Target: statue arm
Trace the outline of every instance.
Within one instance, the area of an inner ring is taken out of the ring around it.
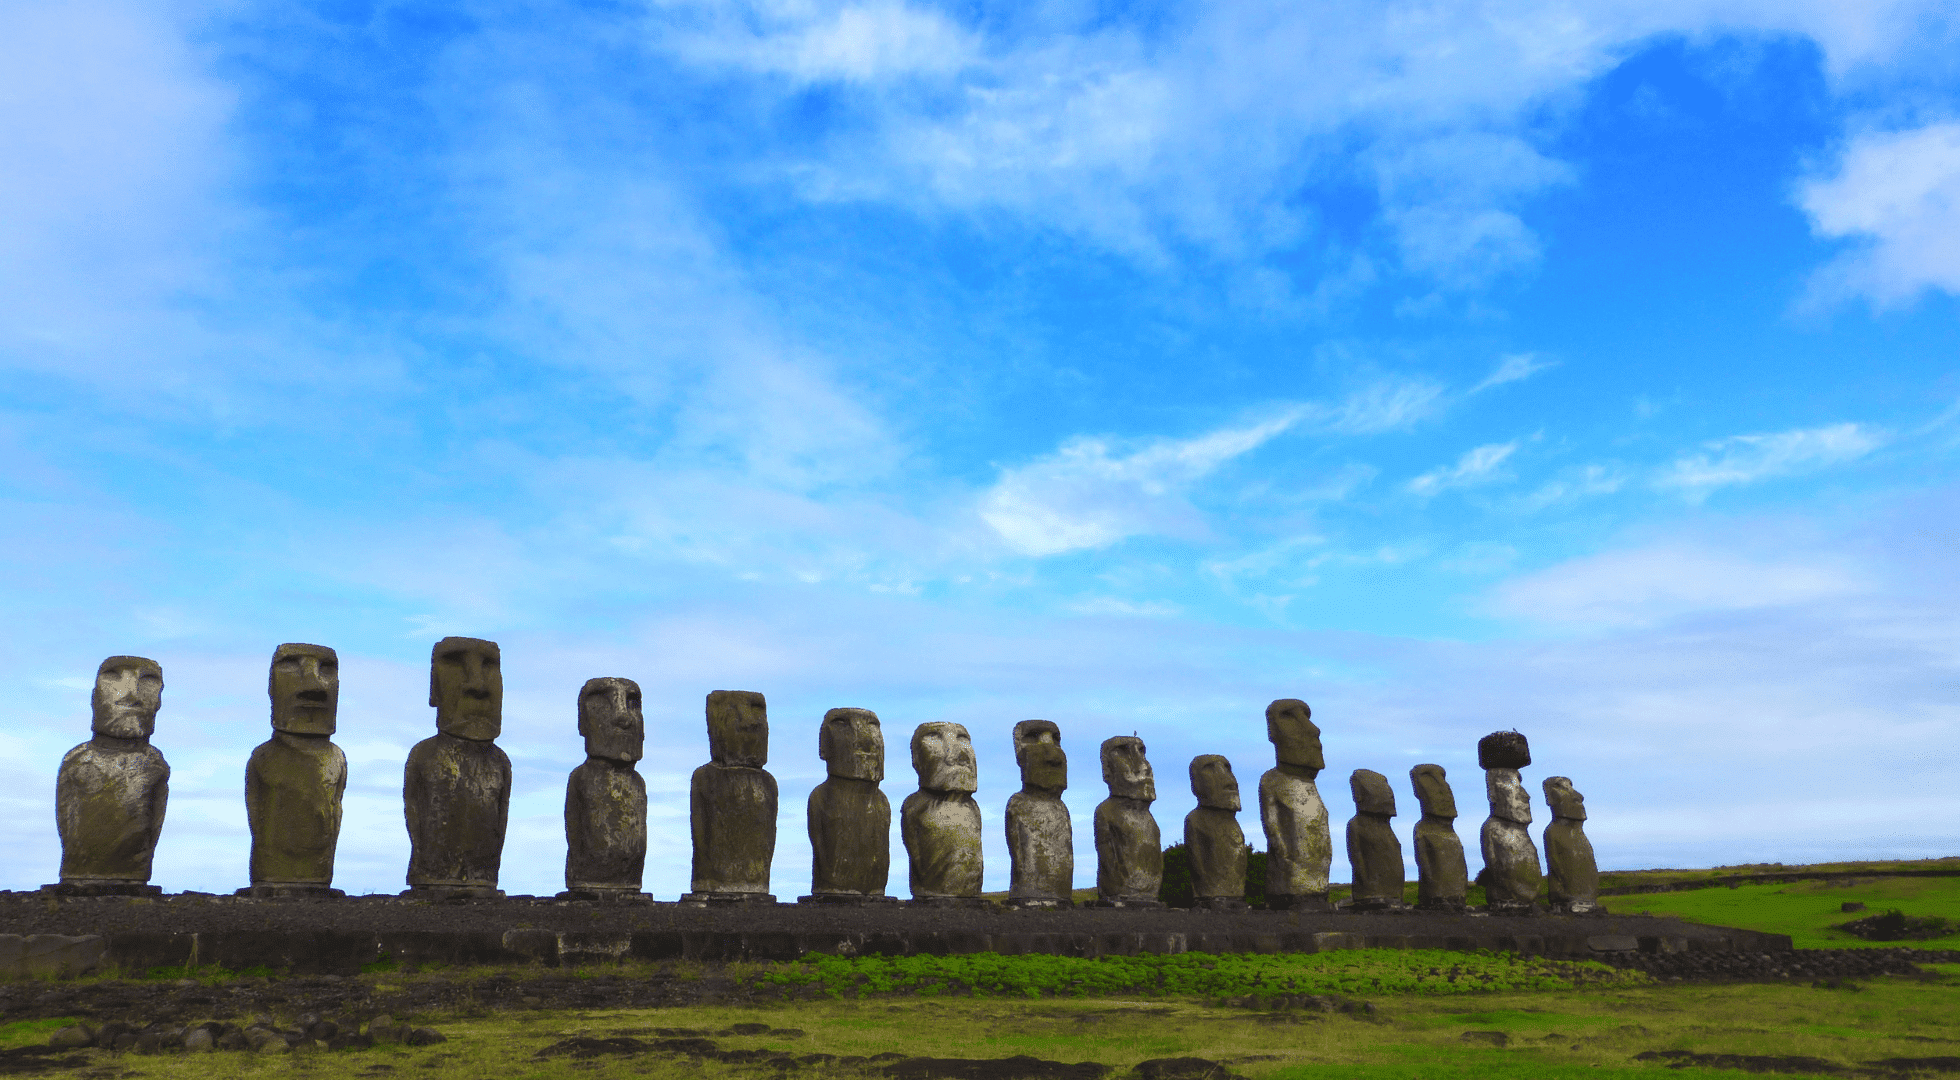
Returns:
[[[153,852],[162,832],[168,800],[168,784],[171,771],[159,752],[157,758],[161,773],[151,791],[151,823],[148,838],[150,850]]]

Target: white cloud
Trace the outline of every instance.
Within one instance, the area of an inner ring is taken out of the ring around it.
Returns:
[[[1505,355],[1494,370],[1468,392],[1475,394],[1494,387],[1526,379],[1540,372],[1558,366],[1559,361],[1543,360],[1531,353]]]
[[[1411,480],[1406,486],[1408,491],[1420,496],[1432,496],[1448,490],[1478,485],[1506,478],[1499,468],[1518,448],[1519,442],[1515,440],[1507,443],[1483,445],[1467,451],[1452,465],[1438,467]]]
[[[1795,605],[1843,596],[1866,586],[1863,578],[1840,559],[1758,559],[1705,546],[1667,545],[1579,558],[1507,581],[1494,592],[1493,608],[1502,614],[1557,625],[1604,627],[1648,626],[1683,615]]]
[[[920,75],[952,75],[974,60],[978,42],[942,12],[898,2],[844,3],[828,10],[808,3],[761,3],[744,12],[716,8],[709,28],[676,36],[666,44],[697,62],[731,64],[762,73],[784,75],[800,83],[829,81],[866,82]]]
[[[1857,241],[1856,246],[1821,270],[1813,285],[1821,296],[1864,294],[1882,306],[1906,302],[1930,288],[1960,295],[1960,122],[1950,121],[1905,131],[1863,134],[1851,140],[1834,175],[1804,185],[1798,198],[1819,236]]]
[[[1440,412],[1447,404],[1441,385],[1427,379],[1379,379],[1352,394],[1337,406],[1315,408],[1314,414],[1322,430],[1328,433],[1350,435],[1373,434],[1406,429]]]
[[[1662,470],[1656,482],[1660,487],[1681,489],[1691,497],[1700,498],[1716,488],[1802,472],[1854,460],[1885,444],[1885,433],[1849,422],[1832,425],[1774,433],[1734,436],[1705,443],[1700,453],[1684,455]]]
[[[1533,511],[1560,503],[1591,496],[1616,493],[1626,484],[1626,478],[1622,470],[1615,466],[1595,464],[1564,470],[1559,477],[1546,483],[1520,501],[1521,508]]]

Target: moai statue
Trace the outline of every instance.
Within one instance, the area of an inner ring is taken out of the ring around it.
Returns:
[[[438,733],[411,748],[404,771],[404,807],[411,848],[405,896],[423,899],[501,898],[497,885],[507,824],[512,778],[510,759],[493,741],[501,734],[502,684],[499,647],[494,641],[450,636],[437,643],[432,652],[430,705],[436,708]]]
[[[906,798],[901,808],[901,834],[909,856],[912,903],[979,905],[982,878],[981,813],[971,794],[977,790],[977,768],[970,736],[962,724],[932,721],[918,726],[911,740],[912,761],[921,788]]]
[[[1095,841],[1098,859],[1096,906],[1124,908],[1164,908],[1160,895],[1163,873],[1162,836],[1150,808],[1156,797],[1153,772],[1147,760],[1145,743],[1139,738],[1118,736],[1105,740],[1100,747],[1103,777],[1110,794],[1096,809],[1094,819]]]
[[[116,655],[100,663],[92,696],[92,738],[64,755],[57,776],[57,825],[63,851],[59,883],[47,889],[63,895],[157,895],[162,888],[148,884],[155,850],[165,816],[170,770],[164,758],[150,743],[164,686],[160,666],[152,659]]]
[[[800,903],[871,903],[896,902],[886,895],[890,861],[889,836],[891,816],[889,801],[879,786],[884,777],[885,747],[879,718],[869,709],[837,708],[826,711],[819,729],[819,757],[826,762],[828,777],[809,795],[807,821],[813,856],[812,895],[799,898]]]
[[[1013,734],[1016,758],[1022,774],[1023,788],[1009,798],[1006,809],[1006,835],[1011,864],[1009,905],[1021,907],[1063,908],[1072,906],[1073,876],[1073,840],[1070,813],[1059,797],[1067,785],[1067,758],[1061,747],[1058,725],[1044,719],[1017,722]]]
[[[1463,845],[1453,830],[1457,809],[1443,766],[1422,763],[1411,770],[1411,781],[1423,814],[1414,829],[1413,841],[1419,877],[1417,909],[1429,911],[1461,912],[1465,909],[1468,877]]]
[[[1389,822],[1396,812],[1394,795],[1385,775],[1362,768],[1351,773],[1351,789],[1357,812],[1347,825],[1346,839],[1348,855],[1352,870],[1352,897],[1349,909],[1358,911],[1391,910],[1403,907],[1404,865],[1401,845]]]
[[[559,898],[568,900],[645,902],[650,899],[641,891],[647,843],[647,800],[645,783],[635,765],[643,757],[645,730],[641,690],[635,681],[614,676],[589,679],[579,691],[577,728],[584,741],[587,760],[571,772],[566,789],[564,820],[568,848],[565,873],[566,891]]]
[[[1228,759],[1219,755],[1202,755],[1193,759],[1189,768],[1192,791],[1200,804],[1185,818],[1185,841],[1190,863],[1194,896],[1198,907],[1219,910],[1243,910],[1247,867],[1246,844],[1236,816],[1242,807],[1239,788]]]
[[[706,709],[711,761],[693,772],[690,801],[693,850],[692,888],[681,900],[689,904],[775,903],[768,890],[776,836],[778,789],[774,777],[763,769],[768,757],[768,729],[765,696],[751,691],[713,691],[707,697]]]
[[[1485,771],[1491,813],[1481,829],[1481,845],[1485,868],[1480,878],[1485,887],[1489,912],[1496,914],[1531,914],[1542,877],[1538,853],[1526,827],[1531,821],[1530,801],[1518,771],[1531,763],[1526,737],[1512,730],[1487,735],[1478,745],[1479,764]]]
[[[1295,698],[1272,701],[1266,712],[1268,737],[1275,747],[1277,764],[1260,778],[1259,793],[1261,820],[1267,842],[1267,907],[1274,909],[1329,911],[1328,892],[1332,851],[1329,814],[1314,781],[1324,762],[1319,728],[1312,722],[1309,705]]]
[[[1553,910],[1577,914],[1601,913],[1603,909],[1598,902],[1598,871],[1592,846],[1584,831],[1586,813],[1583,797],[1566,777],[1550,777],[1543,782],[1543,789],[1554,820],[1545,828],[1543,837],[1549,881],[1549,897]]]
[[[348,772],[345,755],[331,740],[337,724],[338,667],[334,649],[316,645],[289,642],[276,648],[269,670],[272,737],[253,751],[245,773],[245,801],[251,833],[250,886],[237,894],[264,897],[345,895],[331,886]]]

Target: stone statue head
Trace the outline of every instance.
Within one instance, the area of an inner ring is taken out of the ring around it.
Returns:
[[[1013,731],[1016,759],[1021,771],[1024,789],[1059,795],[1067,786],[1067,758],[1060,745],[1059,727],[1052,722],[1044,720],[1028,720],[1017,723]]]
[[[1479,741],[1478,748],[1479,767],[1485,769],[1521,769],[1530,765],[1531,761],[1527,738],[1516,731],[1502,731],[1491,733]]]
[[[708,693],[706,701],[706,713],[712,763],[719,766],[761,768],[768,763],[768,730],[765,696],[758,692],[721,690]]]
[[[1583,820],[1587,818],[1583,795],[1574,788],[1568,777],[1555,776],[1546,779],[1542,786],[1550,810],[1554,819]]]
[[[818,756],[827,763],[828,775],[836,777],[881,782],[884,778],[885,746],[880,722],[874,711],[856,708],[835,708],[827,711],[820,726]]]
[[[1411,769],[1410,777],[1423,814],[1432,817],[1454,819],[1458,814],[1451,787],[1447,781],[1445,768],[1434,764],[1421,764]]]
[[[584,740],[588,757],[628,764],[641,760],[644,750],[644,725],[641,690],[634,680],[618,677],[601,677],[588,680],[578,694],[578,730]]]
[[[111,656],[99,665],[91,700],[93,733],[114,738],[147,740],[153,734],[156,714],[160,707],[163,681],[160,665],[152,659],[130,656]]]
[[[1319,728],[1312,722],[1310,707],[1303,701],[1296,699],[1281,699],[1271,702],[1266,711],[1268,738],[1275,746],[1278,763],[1318,770],[1325,768]]]
[[[950,722],[929,722],[917,726],[911,741],[912,762],[922,790],[938,792],[973,792],[977,790],[977,766],[971,739],[963,725]]]
[[[304,643],[285,643],[276,648],[269,670],[269,694],[271,702],[271,725],[276,730],[299,735],[328,736],[336,732],[338,683],[337,655],[332,648]]]
[[[1112,797],[1131,799],[1153,803],[1156,797],[1153,771],[1146,757],[1146,746],[1140,738],[1119,736],[1105,740],[1100,747],[1103,776]]]
[[[1352,772],[1350,780],[1352,794],[1358,813],[1392,817],[1396,815],[1395,797],[1387,779],[1383,774],[1371,770],[1359,769]]]
[[[1532,820],[1529,795],[1514,769],[1486,769],[1487,792],[1493,817],[1523,824],[1530,824]]]
[[[503,694],[499,647],[496,642],[464,637],[445,637],[432,650],[430,705],[437,709],[437,726],[441,732],[456,737],[478,741],[492,741],[501,734],[501,710]]]
[[[1239,786],[1228,759],[1221,755],[1200,755],[1192,760],[1189,767],[1191,787],[1201,806],[1237,812],[1242,809]]]

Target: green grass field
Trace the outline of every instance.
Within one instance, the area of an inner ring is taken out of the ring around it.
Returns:
[[[1905,942],[1864,941],[1833,926],[1892,908],[1913,916],[1940,916],[1960,922],[1960,878],[1881,878],[1848,882],[1804,882],[1723,887],[1604,898],[1610,910],[1620,914],[1649,911],[1657,915],[1673,915],[1692,921],[1788,934],[1797,948],[1884,947],[1902,945],[1940,949],[1960,949],[1960,933],[1927,941]],[[1840,907],[1847,901],[1863,901],[1868,911],[1844,914]]]

